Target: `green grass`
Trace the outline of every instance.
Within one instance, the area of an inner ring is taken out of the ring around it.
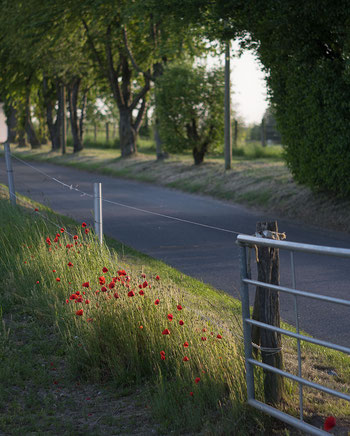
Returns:
[[[52,242],[57,231],[33,211],[35,204],[23,198],[23,207],[12,208],[4,198],[0,202],[0,219],[3,224],[0,239],[1,252],[0,275],[1,284],[0,303],[2,308],[3,324],[0,346],[0,379],[3,392],[0,407],[0,428],[11,434],[27,434],[34,433],[57,434],[57,429],[62,428],[61,434],[117,434],[115,427],[125,430],[126,422],[136,426],[138,418],[113,414],[110,407],[98,419],[104,430],[98,433],[91,422],[89,413],[97,414],[88,401],[76,392],[78,382],[87,397],[94,396],[94,406],[101,408],[111,401],[123,401],[123,392],[128,394],[134,409],[151,405],[154,428],[167,435],[172,428],[181,433],[201,431],[210,434],[272,434],[275,429],[271,420],[246,406],[245,386],[239,302],[231,297],[191,278],[164,264],[110,239],[100,248],[91,233],[87,234],[71,220],[53,214],[50,209],[39,206],[40,212],[66,229],[55,244],[49,245],[44,241],[48,235]],[[310,377],[343,389],[349,389],[349,358],[305,343],[303,347],[303,360]],[[309,392],[307,397],[306,418],[333,413],[341,420],[349,414],[348,404]],[[297,415],[297,388],[289,382],[284,409]],[[287,368],[295,372],[295,343],[288,339],[283,342]],[[98,279],[103,274],[110,284],[112,277],[119,277],[113,289],[103,293]],[[316,365],[333,368],[338,375],[336,380],[315,369]],[[78,291],[90,300],[89,304],[76,303],[68,298]],[[257,369],[256,397],[262,399],[262,373]],[[78,244],[67,250],[66,245],[75,242],[66,232],[78,235]],[[152,286],[144,288],[145,296],[139,295],[139,287],[145,280]],[[130,279],[129,284],[116,271],[125,269]],[[102,389],[104,402],[95,396]],[[82,307],[83,316],[77,316],[76,311]],[[58,398],[60,402],[56,408],[51,406]],[[126,296],[132,288],[136,296]],[[161,335],[167,327],[171,335]],[[91,288],[81,287],[88,280]],[[165,360],[161,359],[160,350],[165,352]],[[109,271],[102,273],[102,267],[107,267]],[[143,418],[147,424],[149,419],[145,414]],[[170,312],[174,320],[167,320]],[[185,354],[190,361],[182,361]],[[153,304],[158,297],[160,305]],[[189,348],[182,347],[186,340]],[[113,298],[116,291],[120,298]],[[185,325],[178,325],[181,318]],[[197,385],[195,377],[201,377]],[[52,384],[58,378],[59,385]],[[176,309],[179,303],[183,310]]]

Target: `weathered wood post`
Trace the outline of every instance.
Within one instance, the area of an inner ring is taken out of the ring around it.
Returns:
[[[224,139],[225,147],[225,153],[224,151],[225,159],[225,169],[231,169],[232,159],[232,148],[231,125],[231,101],[230,78],[230,40],[226,41],[225,54],[225,96],[224,100],[225,116]]]
[[[279,369],[283,369],[282,342],[280,333],[275,332],[253,326],[252,333],[252,342],[261,346],[262,362]],[[279,292],[261,287],[257,287],[255,298],[252,318],[258,321],[275,326],[280,327],[280,313]],[[280,285],[279,260],[279,250],[271,247],[257,247],[257,260],[258,281],[269,283],[276,285]],[[270,371],[264,371],[264,390],[266,403],[274,405],[280,402],[283,397],[283,390],[284,382],[283,377]],[[264,238],[279,239],[278,227],[276,221],[272,222],[261,222],[257,223],[256,228],[257,234]]]
[[[109,122],[106,122],[105,126],[106,130],[106,142],[109,142]]]

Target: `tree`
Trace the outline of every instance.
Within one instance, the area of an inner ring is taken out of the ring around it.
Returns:
[[[224,126],[224,72],[222,68],[207,72],[204,67],[194,67],[189,64],[176,64],[168,67],[159,79],[156,91],[157,97],[157,113],[159,120],[160,132],[168,151],[175,152],[191,149],[196,165],[202,163],[205,155],[211,147],[222,146]]]

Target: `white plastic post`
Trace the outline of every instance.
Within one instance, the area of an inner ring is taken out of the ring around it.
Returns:
[[[102,244],[103,234],[102,212],[102,183],[94,183],[94,222],[95,234],[98,236],[100,244]]]
[[[15,206],[16,204],[16,200],[14,184],[13,171],[12,167],[11,156],[10,147],[8,142],[5,142],[4,146],[5,150],[5,157],[6,165],[8,180],[8,184],[10,200],[11,204]]]

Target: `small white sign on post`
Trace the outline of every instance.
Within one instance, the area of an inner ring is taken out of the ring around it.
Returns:
[[[6,116],[3,109],[3,103],[0,103],[0,143],[2,143],[6,141],[7,140],[8,132],[6,121]]]
[[[94,223],[95,233],[98,237],[100,243],[102,246],[103,234],[102,213],[102,183],[94,183]]]

